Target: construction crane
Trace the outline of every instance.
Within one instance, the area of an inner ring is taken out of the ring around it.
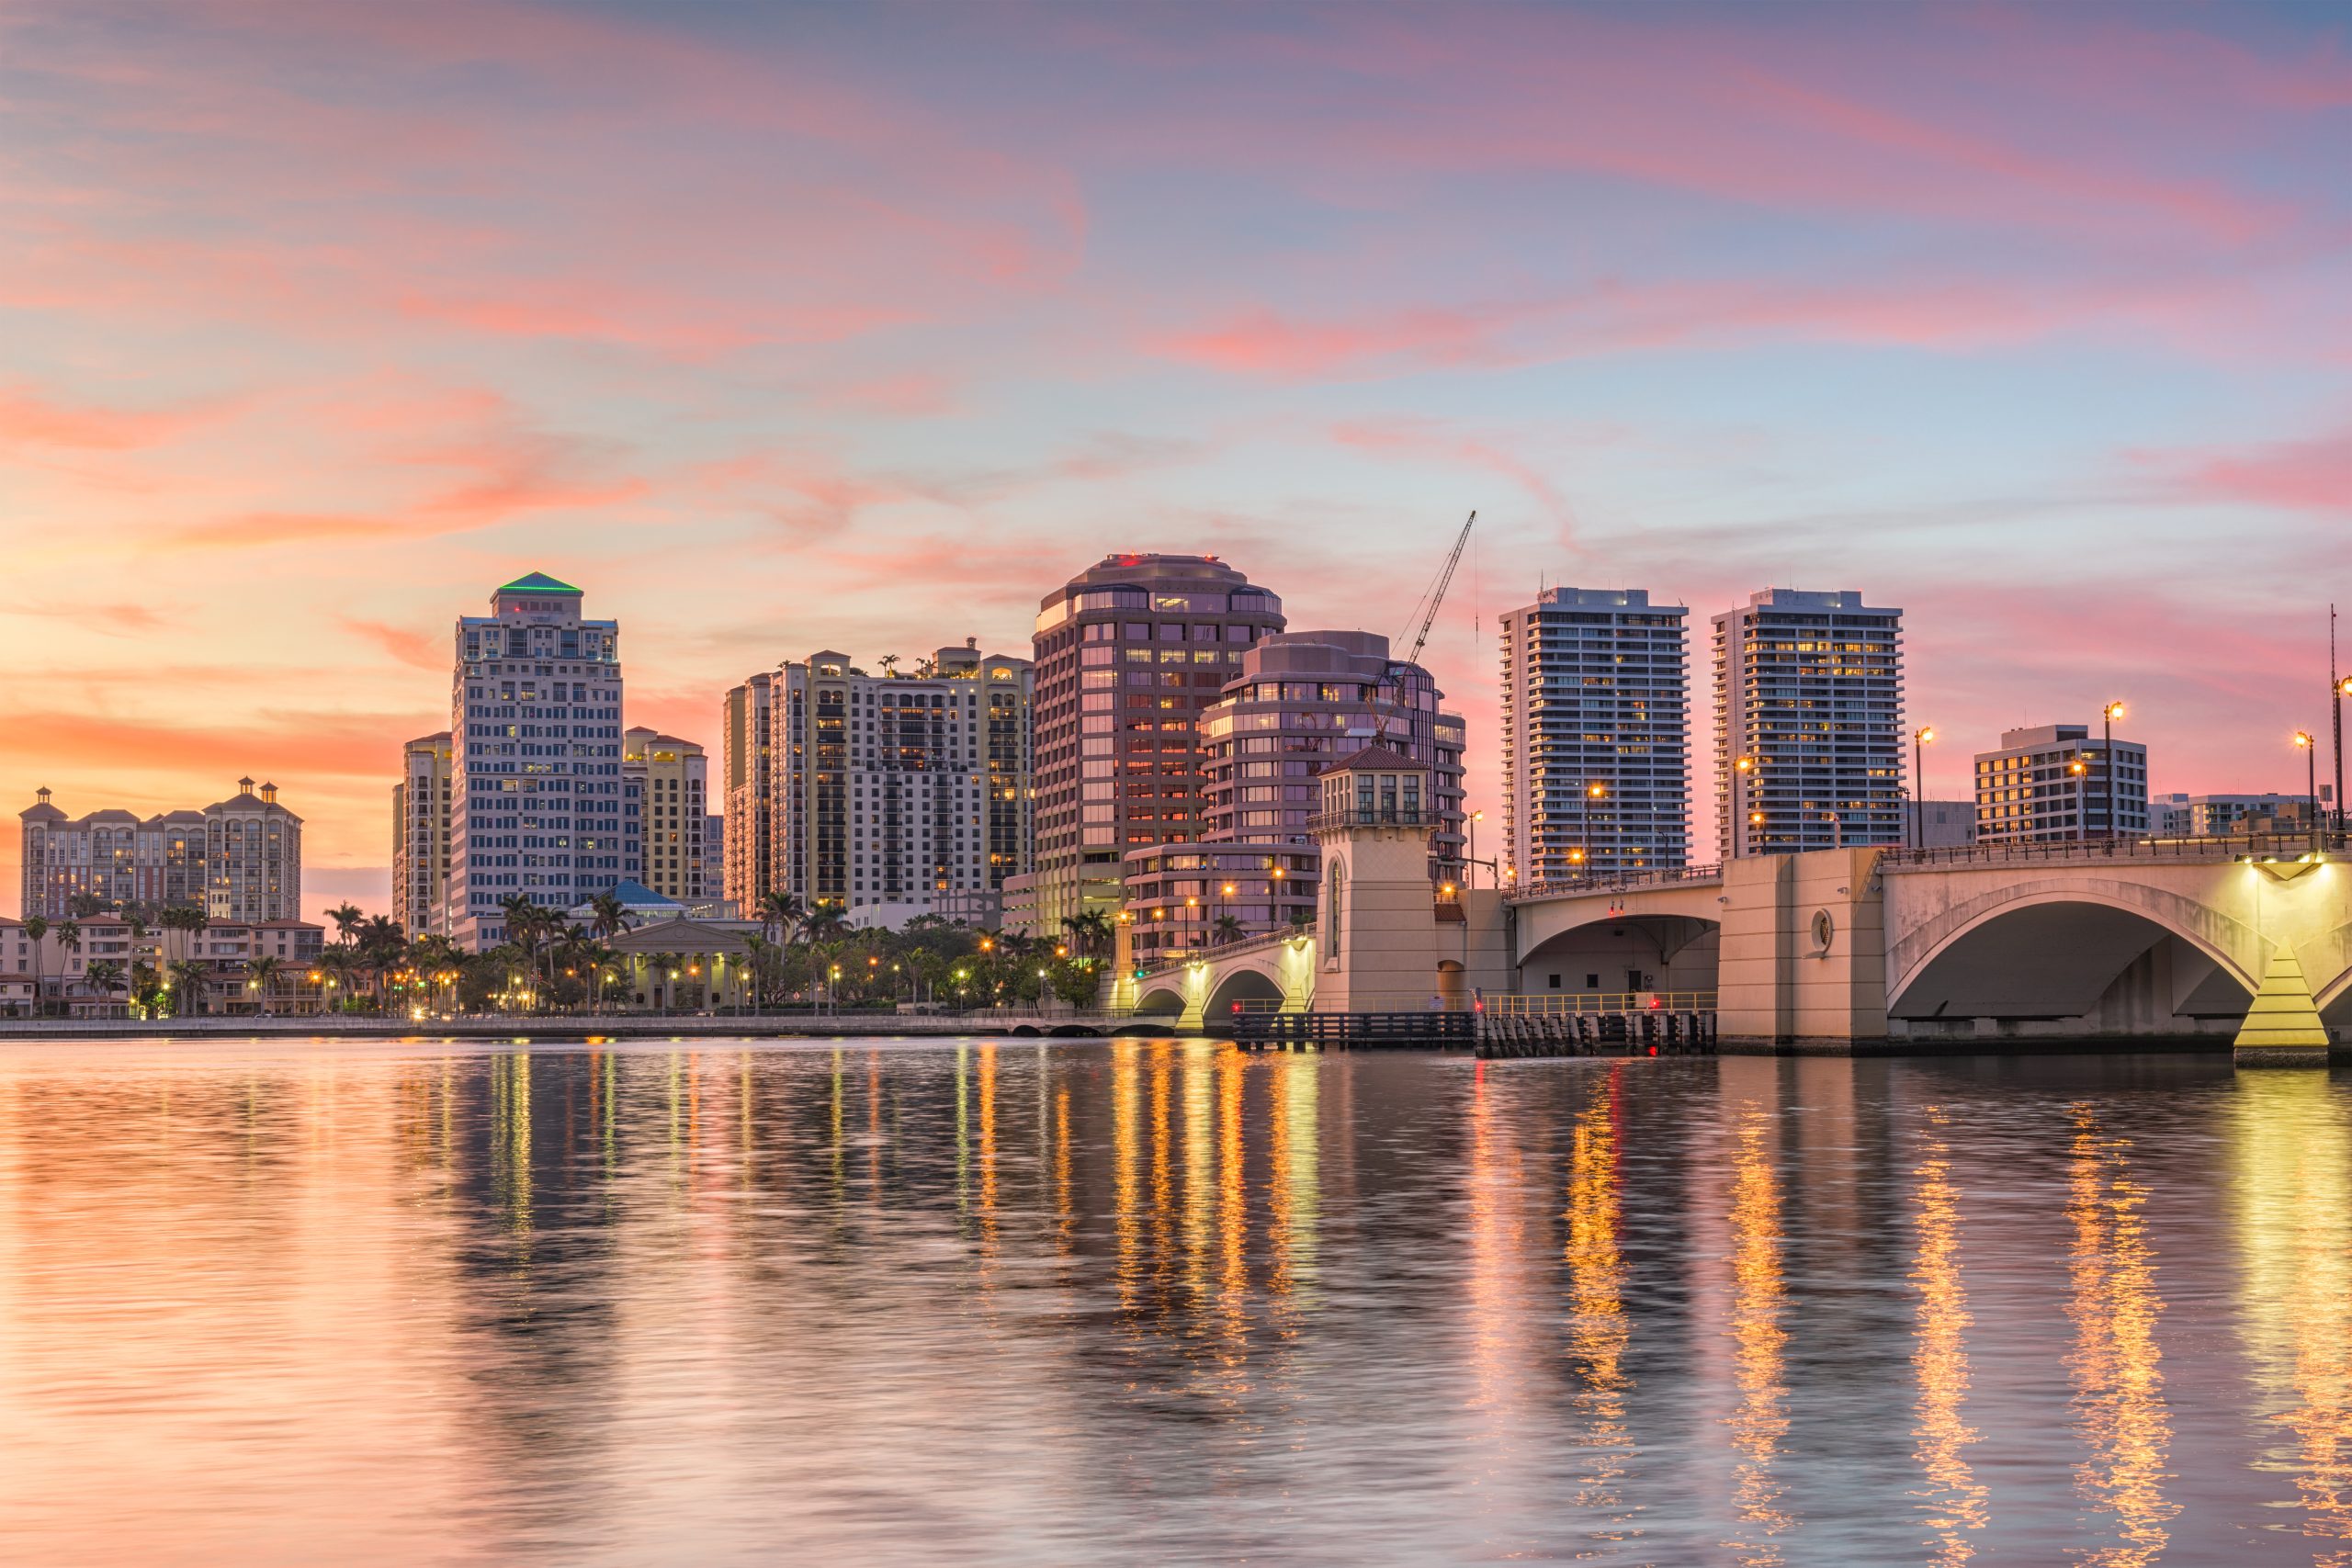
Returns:
[[[1409,653],[1400,663],[1417,664],[1429,638],[1441,605],[1462,557],[1477,515],[1474,509],[1457,536],[1433,586],[1425,596],[1426,608]],[[1372,744],[1384,744],[1390,716],[1385,711],[1377,719]]]

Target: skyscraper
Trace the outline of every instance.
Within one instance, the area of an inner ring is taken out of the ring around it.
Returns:
[[[582,619],[582,591],[535,571],[493,592],[490,615],[460,617],[455,627],[449,911],[454,939],[467,951],[482,952],[506,939],[502,899],[517,895],[553,909],[566,909],[610,888],[624,875],[622,762],[622,677],[616,621]]]
[[[701,745],[639,726],[624,732],[623,777],[635,787],[625,791],[624,799],[639,803],[637,845],[636,863],[634,878],[650,890],[690,906],[703,904],[718,896],[706,883],[707,757]]]
[[[392,788],[392,881],[393,917],[411,937],[427,934],[444,916],[448,886],[452,735],[446,731],[411,740],[404,746],[402,780]]]
[[[1902,731],[1901,610],[1866,606],[1860,592],[1770,589],[1753,594],[1746,606],[1713,616],[1718,843],[1726,857],[1902,842],[1905,781]]]
[[[822,650],[734,688],[727,699],[729,894],[749,917],[770,891],[786,893],[808,908],[833,907],[867,919],[891,921],[933,908],[948,896],[991,895],[1028,866],[1030,661],[983,654],[969,641],[962,648],[943,648],[916,672],[871,674],[837,651]],[[746,843],[765,823],[765,853]]]
[[[1501,615],[1501,754],[1504,815],[1500,861],[1507,876],[1522,884],[1685,864],[1690,787],[1687,607],[1650,604],[1647,591],[1559,588],[1545,591],[1533,604]]]
[[[1279,599],[1213,557],[1119,553],[1106,558],[1045,598],[1035,624],[1035,882],[1022,898],[1042,930],[1089,908],[1114,909],[1122,898],[1121,859],[1129,848],[1191,841],[1205,831],[1203,757],[1195,728],[1199,716],[1239,671],[1243,650],[1284,625]]]

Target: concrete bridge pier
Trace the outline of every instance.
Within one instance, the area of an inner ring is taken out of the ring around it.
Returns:
[[[1725,1053],[1847,1055],[1887,1042],[1884,904],[1879,894],[1876,849],[1852,849],[1732,860],[1724,868],[1717,994],[1718,1050]]]

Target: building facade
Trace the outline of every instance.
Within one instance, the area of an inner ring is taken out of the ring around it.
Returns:
[[[203,908],[216,918],[251,921],[300,918],[302,820],[277,801],[277,787],[244,778],[237,795],[198,810],[182,809],[144,818],[115,807],[70,819],[42,787],[33,807],[22,812],[20,908],[24,915],[60,920],[85,910],[119,909],[129,906]]]
[[[410,740],[403,749],[403,778],[392,788],[392,916],[412,938],[426,934],[447,916],[452,735],[447,731]]]
[[[1682,866],[1687,860],[1690,784],[1687,606],[1651,605],[1646,590],[1547,589],[1533,604],[1501,615],[1501,759],[1505,821],[1500,859],[1505,882],[1526,885],[1577,876]]]
[[[839,651],[823,650],[779,668],[758,698],[750,682],[729,695],[729,744],[737,745],[736,713],[742,712],[743,786],[728,791],[730,898],[750,917],[768,892],[785,892],[808,908],[837,908],[857,919],[899,921],[931,910],[945,895],[993,894],[1028,867],[1030,661],[984,654],[970,643],[940,650],[914,673],[869,674]],[[765,796],[754,799],[752,718],[765,708]],[[763,853],[741,841],[764,830],[769,838]]]
[[[1197,729],[1200,717],[1240,671],[1243,652],[1284,625],[1280,599],[1214,557],[1119,553],[1105,558],[1044,598],[1035,628],[1035,713],[1034,723],[1035,884],[1020,900],[1044,931],[1086,910],[1113,911],[1123,899],[1123,856],[1132,849],[1198,840],[1206,830],[1204,760]]]
[[[490,615],[462,617],[456,623],[453,675],[448,934],[466,951],[481,952],[506,940],[502,899],[518,895],[552,909],[567,908],[616,885],[625,874],[621,718],[624,683],[616,621],[583,619],[582,591],[536,571],[492,592]]]
[[[1713,617],[1718,848],[1723,856],[1777,854],[1903,841],[1905,789],[1900,609],[1866,606],[1860,592],[1770,589],[1753,594],[1747,605]]]
[[[772,811],[775,794],[773,774],[775,702],[778,678],[770,673],[756,673],[730,690],[723,700],[721,716],[721,778],[718,801],[729,828],[723,834],[724,870],[720,885],[725,898],[747,914],[756,909],[763,897],[781,887],[773,866],[776,833]]]
[[[625,873],[650,890],[687,905],[701,905],[718,896],[707,883],[707,766],[701,745],[639,726],[625,730],[623,749]],[[626,808],[632,804],[638,808],[632,817]]]
[[[2158,798],[2151,808],[2151,831],[2166,838],[2232,837],[2247,831],[2250,821],[2305,820],[2310,814],[2307,796],[2274,794],[2222,794],[2193,795],[2172,792]]]
[[[2002,734],[2000,749],[1975,754],[1976,840],[1980,842],[2041,842],[2146,835],[2151,828],[2147,784],[2146,747],[2120,738],[2113,742],[2111,775],[2106,742],[2086,725],[2061,725],[2010,729]]]

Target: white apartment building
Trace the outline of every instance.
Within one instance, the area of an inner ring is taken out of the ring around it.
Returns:
[[[490,615],[460,617],[454,630],[448,933],[467,952],[483,952],[506,939],[501,900],[516,894],[553,909],[566,909],[614,886],[626,875],[621,761],[623,678],[616,621],[582,618],[582,591],[535,571],[493,592]]]
[[[1713,617],[1718,846],[1722,855],[1775,854],[1903,841],[1905,825],[1900,609],[1867,606],[1857,591],[1821,592],[1774,588],[1756,592],[1746,605]]]
[[[1690,785],[1686,606],[1651,605],[1647,591],[1557,588],[1545,591],[1533,604],[1501,615],[1501,738],[1504,813],[1499,858],[1506,886],[1684,865],[1687,855]]]
[[[2089,726],[2060,724],[2004,731],[1999,749],[1974,755],[1977,842],[2037,842],[2144,836],[2151,827],[2147,782],[2148,757],[2146,746],[2117,738],[2110,757],[2103,737],[2092,735]]]
[[[412,938],[436,930],[435,921],[446,919],[449,885],[449,831],[452,783],[453,737],[447,731],[410,740],[404,748],[402,780],[392,788],[392,916]]]

